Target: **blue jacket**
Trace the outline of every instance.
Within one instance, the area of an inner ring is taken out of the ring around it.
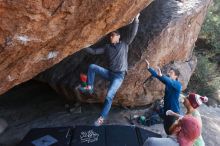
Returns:
[[[164,105],[164,112],[168,111],[166,110],[171,110],[175,112],[180,114],[179,98],[181,90],[182,90],[182,86],[180,82],[178,80],[174,80],[165,75],[159,76],[158,75],[154,69],[152,68],[150,68],[148,69],[150,73],[151,73],[153,77],[155,77],[161,81],[161,82],[165,84],[166,87],[165,88]]]

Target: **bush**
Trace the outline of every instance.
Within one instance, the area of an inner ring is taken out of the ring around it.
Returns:
[[[220,52],[220,0],[213,0],[214,4],[210,7],[209,12],[208,11],[207,16],[202,28],[201,32],[199,37],[207,40],[207,43],[211,44],[215,50],[216,52]]]
[[[201,95],[204,95],[220,101],[216,95],[218,89],[220,85],[220,80],[218,77],[217,66],[216,64],[210,62],[208,58],[200,55],[199,57],[198,55],[198,62],[197,67],[194,73],[191,78],[188,86],[188,90],[192,91],[190,92],[195,92]]]
[[[205,21],[202,27],[202,29],[200,33],[199,38],[196,44],[195,53],[198,59],[198,61],[196,69],[190,80],[187,90],[198,93],[198,94],[205,95],[220,102],[218,92],[220,85],[220,75],[218,67],[219,67],[217,62],[212,58],[220,53],[220,0],[213,0],[214,4],[210,8]]]

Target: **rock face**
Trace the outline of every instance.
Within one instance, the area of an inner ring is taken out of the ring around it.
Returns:
[[[156,0],[141,12],[139,31],[133,43],[131,44],[129,52],[129,68],[128,73],[123,83],[114,100],[114,104],[117,104],[125,106],[139,106],[148,104],[163,96],[164,85],[156,79],[152,79],[146,68],[144,60],[146,57],[153,67],[160,66],[164,73],[172,66],[176,67],[180,71],[181,75],[179,78],[183,85],[183,89],[185,89],[192,73],[194,71],[196,64],[196,59],[192,54],[194,44],[197,38],[211,0],[188,0],[183,3],[172,0]],[[70,99],[77,100],[76,95],[74,92],[74,87],[79,84],[79,74],[82,72],[86,73],[90,63],[95,63],[105,67],[105,60],[104,56],[93,56],[86,53],[83,50],[73,55],[68,57],[58,64],[38,76],[39,80],[47,82],[58,92],[63,94]],[[80,97],[80,100],[84,102],[103,102],[106,92],[109,83],[96,76],[95,92],[96,90],[97,97]],[[95,47],[100,46],[107,42],[105,37],[93,46]],[[125,27],[121,29],[122,34],[126,35],[127,28]]]
[[[0,134],[1,134],[5,131],[8,126],[7,122],[3,119],[1,117],[0,119]]]
[[[97,41],[101,37],[111,31],[127,24],[134,16],[151,2],[151,0],[82,0],[34,0],[36,1],[28,0],[18,0],[14,1],[8,0],[0,0],[0,19],[1,17],[0,26],[0,95],[14,86],[32,78],[41,72],[59,62],[66,57],[78,51],[82,48]]]

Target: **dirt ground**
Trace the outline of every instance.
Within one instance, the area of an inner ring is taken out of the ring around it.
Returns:
[[[71,104],[66,102],[62,96],[55,93],[50,87],[45,84],[40,83],[35,81],[30,81],[14,88],[5,94],[0,96],[0,117],[6,119],[9,126],[5,132],[0,135],[0,146],[15,146],[27,133],[31,128],[56,127],[60,127],[80,125],[84,124],[87,125],[91,125],[98,116],[101,110],[101,105],[97,104]],[[205,106],[200,107],[200,112],[202,116],[203,124],[203,136],[207,146],[215,146],[220,145],[220,141],[218,139],[220,136],[220,108],[216,107],[209,107]],[[132,117],[135,115],[142,115],[148,110],[147,107],[143,107],[134,109],[127,109],[120,107],[113,107],[105,124],[115,124],[130,125],[129,119],[128,121],[126,117]],[[165,135],[162,124],[157,124],[150,127],[142,126],[143,127],[150,130],[160,134]]]

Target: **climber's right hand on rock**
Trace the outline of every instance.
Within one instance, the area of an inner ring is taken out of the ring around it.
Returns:
[[[138,22],[139,22],[139,19],[140,13],[138,13],[135,18],[135,21]]]
[[[133,18],[132,19],[129,23],[130,25],[133,21],[138,22],[139,22],[139,19],[140,13],[139,13]]]

